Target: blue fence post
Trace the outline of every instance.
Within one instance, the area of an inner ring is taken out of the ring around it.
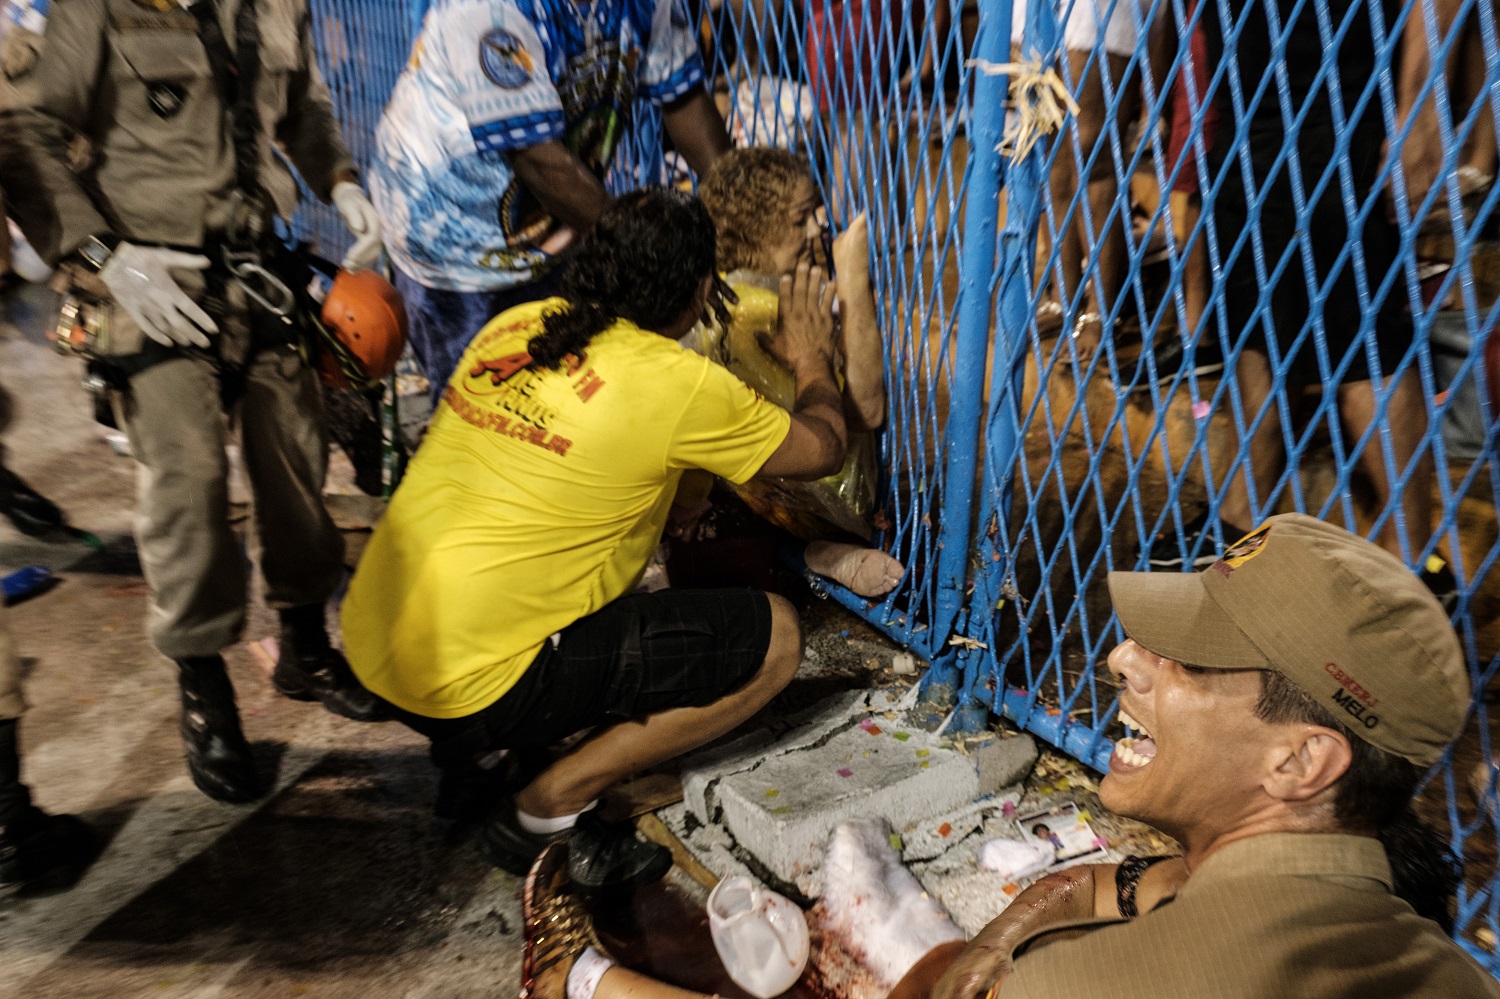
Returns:
[[[984,409],[985,360],[989,351],[1002,163],[999,147],[1003,136],[1008,81],[1005,76],[976,73],[973,78],[969,120],[970,145],[965,171],[964,239],[960,264],[960,293],[954,351],[954,374],[946,433],[944,488],[939,526],[941,545],[938,561],[935,642],[957,632],[967,602],[970,555],[973,549],[973,524],[976,470],[980,468],[980,430]],[[939,655],[924,684],[923,700],[931,705],[959,704],[960,710],[948,727],[951,733],[977,729],[985,722],[985,712],[959,696],[970,689],[980,662],[972,649],[961,648],[955,657]],[[975,58],[989,64],[1008,63],[1013,0],[980,0]]]
[[[979,518],[980,525],[995,525],[994,536],[985,544],[988,527],[984,526],[979,547],[1000,562],[998,570],[982,571],[976,582],[968,634],[973,638],[991,633],[983,618],[995,615],[1007,581],[1012,577],[1014,555],[1009,521],[1018,461],[1022,459],[1024,368],[1029,352],[1028,332],[1034,312],[1035,255],[1046,185],[1049,139],[1042,135],[1023,160],[1008,162],[1005,187],[1007,211],[996,270],[998,289],[994,367],[985,444],[985,471]],[[1029,710],[1015,709],[1030,702],[1007,695],[1000,649],[975,649],[976,667],[973,676],[966,676],[964,698],[991,704],[996,714],[1005,714],[1023,727],[1029,727]],[[1048,4],[1034,4],[1029,8],[1020,58],[1039,58],[1044,66],[1056,48],[1059,28],[1054,12]],[[992,672],[993,690],[984,690],[984,672]]]

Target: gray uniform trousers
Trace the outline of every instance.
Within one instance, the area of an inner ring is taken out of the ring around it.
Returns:
[[[215,654],[238,640],[245,620],[248,570],[245,555],[229,521],[228,466],[225,449],[231,419],[238,423],[244,463],[251,485],[267,602],[274,608],[322,603],[337,589],[343,570],[343,541],[321,500],[327,464],[327,439],[316,376],[291,345],[264,346],[245,362],[243,391],[226,415],[216,365],[202,356],[176,356],[130,376],[128,390],[116,392],[116,411],[139,465],[136,539],[151,594],[148,635],[159,652],[174,659]],[[231,295],[230,315],[218,317],[221,355],[233,358],[249,354],[250,322],[241,295]]]

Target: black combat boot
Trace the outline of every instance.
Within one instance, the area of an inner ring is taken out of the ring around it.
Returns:
[[[17,721],[0,719],[0,894],[7,894],[18,889],[71,882],[94,858],[99,850],[92,830],[74,815],[47,815],[32,805],[28,789],[19,781],[19,760],[16,741]]]
[[[181,730],[189,772],[198,788],[211,798],[226,803],[242,803],[255,800],[262,795],[263,789],[240,724],[233,687],[226,673],[223,658],[215,655],[178,660],[182,705]]]
[[[278,662],[272,678],[273,684],[280,693],[295,700],[318,700],[332,713],[357,721],[369,722],[390,720],[391,714],[386,703],[362,687],[354,675],[342,653],[332,647],[327,636],[323,604],[318,604],[280,610],[281,630]]]

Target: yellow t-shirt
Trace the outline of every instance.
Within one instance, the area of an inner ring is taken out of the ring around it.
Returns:
[[[737,483],[752,478],[789,432],[790,414],[758,396],[725,369],[653,332],[621,321],[591,341],[582,359],[550,371],[525,370],[527,341],[540,331],[543,311],[562,304],[556,299],[510,309],[487,324],[462,357],[431,426],[356,570],[342,609],[344,643],[352,667],[367,688],[409,712],[433,718],[463,717],[493,704],[516,683],[549,636],[633,589],[659,541],[683,470],[700,467]]]

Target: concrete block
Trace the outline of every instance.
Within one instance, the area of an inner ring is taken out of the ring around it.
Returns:
[[[768,871],[812,895],[824,846],[834,825],[851,818],[882,817],[898,830],[959,807],[1014,782],[1028,770],[1036,757],[1036,747],[1028,735],[999,740],[962,754],[925,731],[903,728],[885,720],[867,719],[823,741],[770,758],[757,767],[721,778],[716,791],[724,822],[740,847],[750,852]]]
[[[867,711],[871,691],[847,691],[780,719],[765,728],[750,732],[727,743],[698,752],[685,759],[681,770],[685,801],[690,812],[702,823],[716,822],[717,806],[714,788],[726,776],[755,768],[770,757],[802,748],[823,738],[830,733],[853,723],[853,719]]]

